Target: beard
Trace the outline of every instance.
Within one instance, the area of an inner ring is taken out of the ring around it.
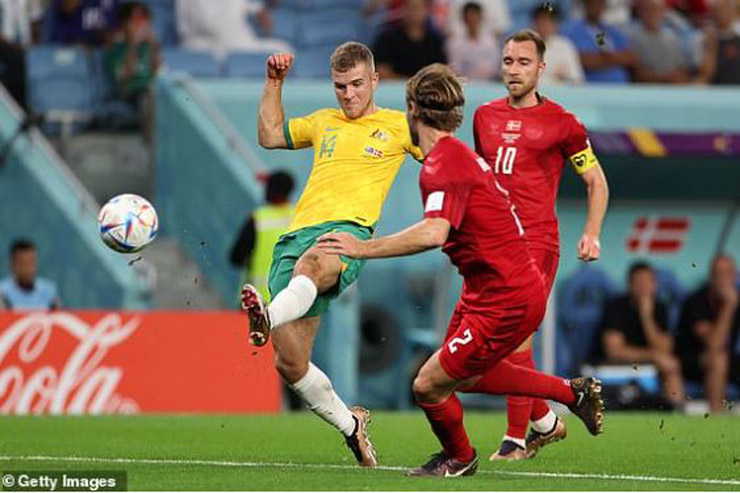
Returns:
[[[507,83],[507,90],[510,96],[515,99],[520,99],[526,96],[530,93],[536,89],[536,85],[532,83],[527,84],[523,82],[520,82],[520,89],[512,89]]]

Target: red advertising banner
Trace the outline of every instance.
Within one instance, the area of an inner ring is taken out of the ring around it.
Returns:
[[[231,312],[124,312],[82,311],[75,312],[0,312],[0,414],[89,414],[167,412],[211,413],[278,412],[281,403],[279,379],[272,365],[272,350],[270,345],[257,349],[247,343],[245,316]]]

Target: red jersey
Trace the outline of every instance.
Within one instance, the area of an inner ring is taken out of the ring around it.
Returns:
[[[486,160],[502,187],[509,191],[526,233],[527,240],[531,248],[542,248],[559,253],[559,235],[555,204],[563,168],[566,160],[570,160],[577,173],[583,173],[597,164],[596,158],[591,148],[585,127],[574,115],[550,100],[544,99],[536,106],[520,109],[511,108],[507,97],[479,106],[474,117],[474,133],[476,152]]]
[[[485,307],[508,301],[525,299],[534,287],[542,289],[543,281],[529,253],[520,222],[505,190],[501,188],[487,163],[463,143],[454,137],[443,137],[437,143],[424,161],[420,176],[420,185],[426,217],[443,217],[451,223],[451,230],[443,248],[464,279],[462,303],[468,307]]]

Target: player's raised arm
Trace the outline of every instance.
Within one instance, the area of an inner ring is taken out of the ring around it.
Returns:
[[[282,103],[282,88],[286,75],[294,60],[294,55],[290,53],[275,53],[268,58],[266,65],[266,78],[265,85],[259,108],[258,133],[258,141],[261,146],[268,149],[289,147],[285,137],[283,127],[285,120],[284,111]]]

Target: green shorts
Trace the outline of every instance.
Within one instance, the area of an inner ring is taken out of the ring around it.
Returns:
[[[315,245],[318,238],[324,234],[334,232],[345,232],[350,233],[363,240],[369,240],[373,234],[373,228],[362,226],[356,223],[348,221],[330,221],[316,225],[304,228],[282,235],[274,248],[272,262],[269,273],[269,289],[272,300],[277,293],[286,288],[292,277],[295,265],[302,254]],[[321,315],[327,311],[331,301],[335,298],[356,280],[362,267],[365,263],[365,259],[357,259],[340,255],[342,266],[342,271],[336,285],[327,291],[318,295],[313,305],[304,317],[308,317]]]

